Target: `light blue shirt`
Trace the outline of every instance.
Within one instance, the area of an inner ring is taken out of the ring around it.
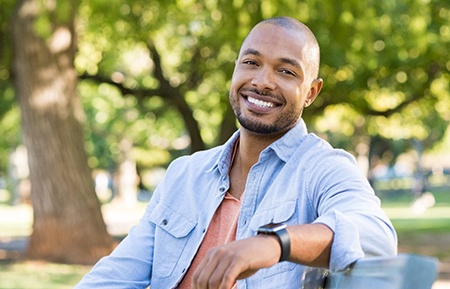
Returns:
[[[313,134],[309,134],[302,119],[296,126],[262,152],[258,162],[250,169],[243,197],[236,235],[237,240],[256,235],[258,227],[272,222],[290,225],[313,223],[323,223],[335,232],[331,250],[330,271],[344,270],[356,260],[365,256],[396,255],[397,239],[394,228],[380,207],[380,202],[351,155],[342,150],[334,149],[326,142]],[[79,289],[86,288],[145,288],[150,284],[152,289],[176,288],[190,265],[202,241],[212,217],[222,200],[230,185],[228,173],[234,143],[239,136],[238,130],[225,145],[174,160],[169,167],[164,178],[157,188],[139,224],[132,228],[128,235],[110,255],[100,260],[75,288]],[[304,266],[286,261],[260,271],[246,279],[238,281],[238,288],[293,288],[298,289],[301,285]]]

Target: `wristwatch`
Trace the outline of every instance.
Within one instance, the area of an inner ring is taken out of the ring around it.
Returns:
[[[276,223],[272,223],[259,227],[257,233],[260,234],[264,234],[275,235],[278,237],[281,247],[281,256],[279,262],[285,261],[289,258],[290,254],[290,237],[286,229],[286,224]]]

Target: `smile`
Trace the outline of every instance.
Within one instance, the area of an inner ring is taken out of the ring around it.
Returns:
[[[270,102],[268,102],[256,99],[249,96],[248,98],[247,96],[247,100],[251,103],[259,107],[266,108],[270,108],[275,106],[274,103]]]

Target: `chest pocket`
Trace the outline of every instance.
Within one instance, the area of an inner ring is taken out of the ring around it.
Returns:
[[[187,236],[195,227],[197,223],[191,218],[163,203],[159,203],[152,212],[150,216],[150,221],[156,225],[154,251],[153,274],[156,278],[164,278],[171,275],[182,254],[187,242]]]
[[[256,212],[252,218],[250,224],[250,228],[256,233],[259,227],[271,223],[284,223],[288,225],[291,224],[298,224],[298,214],[296,213],[297,201],[295,200],[290,200],[282,203],[274,203],[269,206],[260,207]]]
[[[290,200],[282,203],[274,203],[269,206],[265,206],[258,209],[254,216],[252,218],[250,223],[250,227],[256,234],[259,227],[271,223],[283,223],[289,225],[293,225],[298,224],[297,200]],[[286,273],[293,270],[297,264],[288,261],[284,261],[277,264],[269,268],[262,269],[257,272],[262,278],[276,277],[275,275]]]

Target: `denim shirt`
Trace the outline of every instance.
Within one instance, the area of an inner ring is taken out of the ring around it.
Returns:
[[[256,235],[258,227],[272,222],[290,225],[313,223],[324,223],[334,232],[329,269],[333,271],[344,270],[357,259],[367,256],[396,255],[397,238],[395,230],[380,207],[380,202],[351,155],[341,150],[334,149],[326,142],[313,134],[309,134],[302,119],[296,126],[262,152],[257,163],[250,169],[243,197],[236,235],[237,240]],[[239,136],[238,130],[225,145],[177,159],[170,165],[164,178],[158,186],[139,224],[132,228],[127,236],[110,255],[100,260],[75,288],[146,288],[149,284],[152,289],[176,288],[190,265],[205,234],[212,217],[230,186],[228,171],[234,143]],[[238,280],[238,288],[300,288],[305,267],[285,260],[269,268],[259,270],[255,275],[243,280]]]

